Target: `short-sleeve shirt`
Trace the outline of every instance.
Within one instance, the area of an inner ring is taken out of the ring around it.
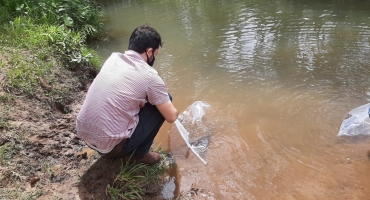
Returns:
[[[168,94],[167,88],[155,69],[148,65],[144,59],[137,52],[129,50],[123,54],[119,53],[114,53],[106,60],[99,73],[90,86],[85,100],[77,118],[76,126],[77,130],[77,136],[85,140],[85,142],[97,150],[102,153],[107,153],[113,149],[120,141],[131,136],[137,125],[139,120],[138,114],[141,108],[148,102],[153,105],[161,104],[170,101]]]

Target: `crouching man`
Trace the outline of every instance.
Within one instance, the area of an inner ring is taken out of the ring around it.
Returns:
[[[78,115],[76,124],[77,132],[77,136],[85,141],[88,146],[103,155],[114,157],[132,156],[131,161],[147,164],[154,164],[160,161],[160,155],[155,152],[151,152],[150,148],[157,133],[165,120],[171,124],[178,118],[178,112],[172,103],[172,98],[168,91],[163,81],[158,75],[157,71],[152,67],[159,49],[162,45],[161,37],[157,31],[151,27],[145,25],[139,27],[134,30],[130,38],[128,51],[124,53],[113,53],[106,61],[98,74],[89,88],[86,98]]]

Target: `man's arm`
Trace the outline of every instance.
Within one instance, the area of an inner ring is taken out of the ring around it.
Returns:
[[[157,105],[156,106],[160,112],[164,117],[167,122],[172,123],[176,120],[178,116],[178,112],[176,108],[173,105],[171,101],[168,101],[168,102]]]

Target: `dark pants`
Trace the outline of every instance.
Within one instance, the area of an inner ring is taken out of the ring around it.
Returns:
[[[139,122],[136,128],[130,138],[124,140],[115,147],[110,153],[105,155],[115,157],[120,157],[134,153],[134,155],[142,155],[148,153],[156,135],[161,127],[165,120],[161,113],[159,111],[156,106],[149,103],[146,103],[144,107],[140,109],[139,114]],[[172,97],[169,93],[170,100],[172,101]]]

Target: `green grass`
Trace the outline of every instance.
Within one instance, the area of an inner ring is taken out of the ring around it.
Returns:
[[[37,190],[37,191],[26,194],[24,194],[21,196],[21,200],[35,200],[39,198],[44,192],[41,190]]]
[[[11,20],[15,17],[20,16],[27,17],[34,20],[35,24],[45,24],[59,26],[63,26],[67,29],[80,33],[89,40],[94,39],[100,36],[103,28],[102,18],[103,14],[101,9],[94,0],[40,0],[36,1],[16,0],[0,0],[0,23],[4,24]]]
[[[5,83],[4,82],[4,87],[9,91],[16,94],[24,94],[32,96],[36,93],[39,87],[39,78],[49,74],[53,64],[41,61],[37,58],[29,59],[26,51],[20,52],[15,51],[9,59],[8,66]]]
[[[40,190],[37,190],[33,192],[26,192],[23,187],[22,189],[18,187],[13,189],[8,189],[0,188],[0,199],[11,199],[30,200],[35,200],[39,198],[44,192]]]
[[[164,173],[166,168],[162,162],[154,165],[137,164],[135,163],[131,164],[127,161],[128,162],[122,162],[122,164],[120,172],[117,176],[112,186],[108,185],[106,189],[107,194],[110,198],[114,200],[123,199],[142,199],[142,196],[149,193],[153,193],[158,192],[155,186],[159,187],[160,183],[160,175]]]
[[[23,16],[28,16],[34,18],[36,23],[41,24],[48,24],[65,27],[67,29],[75,31],[81,33],[85,37],[89,39],[93,39],[99,36],[101,32],[103,27],[102,18],[102,12],[98,5],[92,0],[56,0],[52,1],[48,0],[40,0],[36,2],[23,1],[25,2],[16,7],[17,13]]]
[[[79,86],[79,80],[71,78],[75,81],[67,85],[60,86],[63,81],[58,75],[61,70],[74,70],[79,69],[87,71],[90,70],[98,72],[102,63],[101,59],[94,50],[87,47],[81,34],[71,31],[66,31],[63,27],[59,27],[48,25],[35,25],[31,19],[24,17],[17,17],[12,24],[5,29],[7,34],[0,36],[3,39],[1,43],[9,48],[0,49],[0,51],[7,62],[2,61],[0,67],[1,72],[5,73],[4,89],[16,95],[24,95],[30,97],[47,97],[51,103],[58,103],[64,106],[70,103],[70,91]],[[5,96],[0,96],[0,101],[7,100]],[[62,112],[68,113],[67,110]]]
[[[0,130],[1,133],[2,129],[7,129],[11,127],[11,123],[9,121],[8,116],[9,118],[8,111],[10,106],[11,108],[12,99],[11,95],[9,93],[3,92],[1,93],[0,94]]]
[[[0,116],[0,131],[2,129],[6,129],[10,127],[11,125],[8,119],[5,118],[5,116]]]
[[[5,93],[0,93],[0,102],[5,103],[10,102],[12,98],[9,93],[3,92]]]
[[[12,159],[14,155],[18,154],[18,153],[22,148],[23,147],[16,143],[14,138],[12,138],[11,141],[1,146],[0,147],[0,164],[3,165],[7,165],[8,161]]]
[[[7,145],[6,144],[0,147],[0,165],[4,165],[5,164],[6,156],[5,158],[5,153],[7,149]]]
[[[6,74],[5,89],[18,95],[33,96],[40,92],[40,78],[46,83],[58,82],[51,76],[53,69],[62,66],[66,70],[87,69],[98,72],[102,64],[102,61],[95,51],[89,48],[86,44],[87,41],[97,38],[101,35],[103,25],[101,16],[102,12],[93,0],[52,0],[26,1],[18,0],[8,1],[0,0],[0,11],[4,11],[0,15],[0,54],[8,54],[7,59],[0,57],[0,70],[6,68]],[[61,96],[66,96],[63,90],[52,91],[48,90],[50,98],[55,94]]]
[[[102,62],[96,52],[86,46],[86,37],[81,33],[66,29],[64,26],[58,26],[46,24],[38,25],[33,19],[26,17],[17,17],[11,22],[9,26],[6,26],[4,32],[7,33],[0,38],[2,38],[1,43],[8,46],[17,47],[21,49],[27,49],[37,56],[41,60],[45,60],[49,57],[56,57],[63,63],[66,68],[74,68],[84,66],[91,67],[97,71],[102,63]]]
[[[2,67],[6,73],[4,84],[4,89],[14,95],[21,95],[29,97],[35,97],[39,99],[48,99],[45,101],[57,103],[57,102],[63,105],[70,103],[70,91],[74,84],[78,83],[78,79],[68,85],[62,86],[58,83],[64,78],[58,77],[63,68],[57,59],[52,58],[45,60],[25,50],[15,50],[8,53],[8,61],[6,65]],[[6,103],[10,103],[11,97],[10,93],[2,93],[0,96],[0,100]],[[0,120],[0,127],[5,128],[6,124],[4,120]]]

